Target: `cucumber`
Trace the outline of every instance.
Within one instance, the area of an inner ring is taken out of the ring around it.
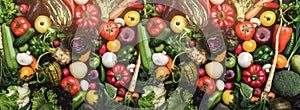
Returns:
[[[28,28],[27,30],[22,36],[15,40],[14,45],[16,48],[19,47],[20,47],[27,43],[33,36],[35,32],[34,28]]]
[[[16,54],[17,56],[18,51],[15,47],[14,49],[13,43],[15,39],[13,34],[9,26],[6,25],[6,23],[3,23],[2,26],[2,38],[3,48],[5,59],[7,63],[7,65],[10,70],[14,70],[19,68],[19,66],[16,59]]]
[[[288,58],[290,55],[295,45],[295,33],[292,33],[291,37],[283,52],[282,53],[284,56]]]
[[[146,28],[143,24],[145,23],[142,22],[138,24],[137,29],[138,37],[139,49],[141,57],[142,64],[145,69],[150,70],[154,68],[155,66],[153,62],[152,61],[152,54],[149,44],[149,40],[150,36]]]

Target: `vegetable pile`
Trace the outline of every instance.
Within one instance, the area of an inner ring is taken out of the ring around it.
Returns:
[[[276,109],[300,109],[300,48],[300,0],[178,0],[170,2],[163,0],[154,1],[142,0],[8,0],[1,0],[0,8],[0,109],[6,110],[25,109],[52,109],[56,110],[85,109],[173,109],[186,109],[190,110],[205,109],[271,110]]]

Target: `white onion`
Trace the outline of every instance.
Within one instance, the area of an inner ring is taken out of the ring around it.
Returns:
[[[205,70],[208,75],[209,76],[214,79],[218,79],[219,78],[223,75],[224,69],[222,64],[218,62],[214,61],[210,62],[205,65]]]
[[[86,75],[88,71],[88,68],[86,64],[82,62],[78,61],[76,62],[75,62],[71,64],[70,64],[69,68],[71,73],[75,78],[80,79],[84,78]]]

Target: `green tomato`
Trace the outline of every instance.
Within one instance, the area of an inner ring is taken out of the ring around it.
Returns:
[[[233,103],[234,96],[231,92],[233,91],[231,90],[225,90],[222,95],[222,99],[225,104],[228,105],[232,103]]]
[[[186,27],[188,23],[185,17],[178,15],[174,16],[171,20],[170,24],[170,28],[171,28],[173,32],[177,33],[181,33],[185,27]]]
[[[89,62],[89,66],[92,68],[97,68],[100,64],[100,58],[96,57],[92,58],[90,58]]]
[[[231,68],[235,67],[236,63],[236,58],[234,57],[230,57],[226,59],[225,65],[226,67],[231,69]]]

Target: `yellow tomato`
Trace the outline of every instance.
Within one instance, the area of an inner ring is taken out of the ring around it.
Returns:
[[[26,78],[23,80],[28,81],[32,78],[33,78],[34,74],[34,70],[30,67],[29,66],[25,66],[21,68],[20,71],[20,79]]]
[[[261,24],[264,26],[268,26],[266,27],[273,25],[275,23],[276,19],[276,14],[272,11],[267,11],[263,12],[260,16],[260,18]]]
[[[156,79],[158,79],[162,81],[163,81],[168,78],[170,74],[170,70],[165,66],[161,66],[157,68],[156,71]]]
[[[247,40],[243,42],[242,47],[246,52],[252,52],[256,49],[257,45],[255,41],[256,40],[251,39],[249,40]]]
[[[285,67],[287,63],[287,59],[284,55],[280,54],[278,54],[277,63],[276,64],[276,68],[279,68],[280,69]]]
[[[108,41],[106,45],[108,50],[108,51],[113,52],[118,52],[121,46],[121,44],[119,40],[115,39],[114,40]]]
[[[228,105],[232,103],[233,103],[234,96],[231,92],[233,91],[231,90],[225,90],[222,95],[222,99],[225,104]]]
[[[134,26],[138,24],[140,20],[140,14],[136,11],[131,11],[127,12],[124,16],[124,20],[126,25],[130,26]]]

